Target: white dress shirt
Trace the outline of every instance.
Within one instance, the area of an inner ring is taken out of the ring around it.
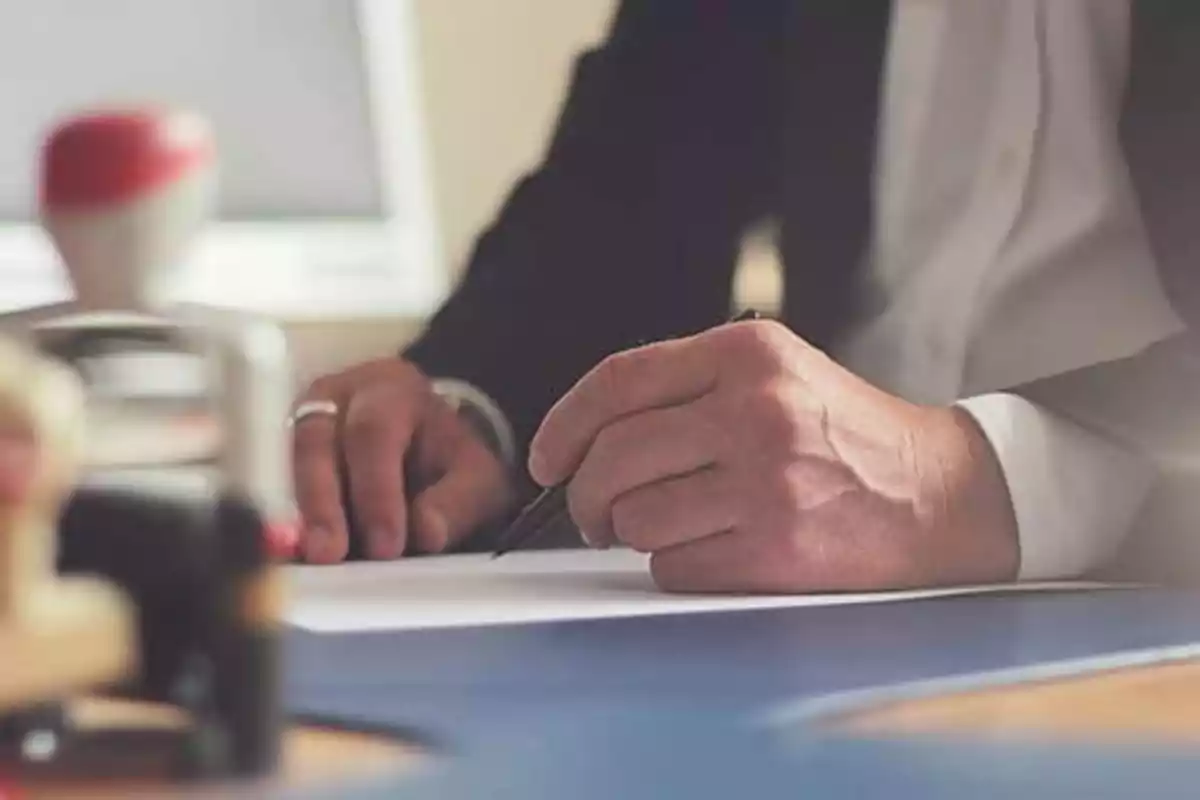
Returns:
[[[1019,530],[1022,580],[1078,576],[1113,554],[1125,536],[1155,476],[1154,467],[1145,458],[1022,397],[1015,386],[1132,355],[1182,329],[1160,286],[1119,146],[1118,123],[1128,64],[1130,0],[896,0],[889,48],[876,187],[876,225],[869,273],[882,303],[834,353],[844,365],[883,388],[919,403],[958,403],[974,416],[991,443],[1006,476]]]

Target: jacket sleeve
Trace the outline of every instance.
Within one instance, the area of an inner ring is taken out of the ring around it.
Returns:
[[[549,149],[539,167],[516,184],[493,223],[479,236],[460,285],[405,354],[429,375],[466,381],[494,399],[513,427],[519,459],[546,409],[603,356],[634,344],[697,330],[717,322],[728,313],[732,272],[746,227],[771,213],[777,202],[785,1],[681,3],[629,0],[621,4],[605,43],[578,59]]]

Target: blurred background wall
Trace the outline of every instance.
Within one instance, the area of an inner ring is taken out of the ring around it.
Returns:
[[[537,164],[553,126],[574,59],[581,50],[603,38],[615,4],[613,0],[416,0],[422,84],[428,127],[436,208],[446,266],[457,277],[477,234],[495,212],[514,180]],[[419,321],[390,318],[353,318],[291,323],[289,327],[301,379],[362,359],[392,354],[419,328]]]
[[[614,0],[503,0],[497,3],[474,0],[417,0],[417,7],[423,82],[443,250],[451,269],[459,269],[478,230],[491,218],[512,182],[539,161],[578,53],[603,37],[614,7]]]

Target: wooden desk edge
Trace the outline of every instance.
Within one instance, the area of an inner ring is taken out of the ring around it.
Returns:
[[[109,780],[91,783],[65,780],[45,780],[21,789],[27,793],[20,796],[48,800],[106,800],[120,798],[236,798],[258,796],[264,785],[273,789],[316,788],[336,786],[345,781],[357,783],[378,777],[405,776],[425,764],[434,756],[426,747],[402,735],[344,728],[331,723],[298,720],[285,731],[281,768],[278,775],[259,783],[246,785],[164,786],[153,782]],[[71,717],[81,730],[114,729],[133,727],[176,728],[186,722],[186,717],[173,707],[104,698],[86,698],[71,705]]]
[[[948,734],[993,738],[1034,737],[1073,741],[1107,741],[1136,739],[1141,742],[1200,743],[1200,655],[1186,658],[1169,658],[1147,665],[1101,668],[1078,675],[1043,678],[884,700],[847,711],[833,712],[818,722],[827,729],[859,735]]]

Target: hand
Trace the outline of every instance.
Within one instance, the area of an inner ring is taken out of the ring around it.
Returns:
[[[650,554],[655,581],[665,590],[791,592],[865,590],[1012,579],[1018,564],[1016,529],[1002,473],[982,433],[957,409],[918,406],[885,393],[853,375],[778,323],[759,321],[728,324],[691,337],[659,343],[611,356],[579,381],[549,412],[532,442],[529,467],[535,481],[546,486],[569,478],[568,499],[571,516],[593,547],[621,543]]]
[[[397,558],[408,549],[438,553],[505,511],[511,501],[512,489],[505,466],[442,399],[435,395],[428,380],[412,365],[398,358],[368,362],[314,381],[300,401],[323,400],[336,402],[342,417],[314,415],[297,422],[293,435],[294,482],[303,526],[300,545],[308,561],[330,563],[345,559],[349,545],[347,507],[352,508],[359,527],[365,532],[365,554],[374,559]],[[338,463],[348,470],[349,497],[343,497]]]

